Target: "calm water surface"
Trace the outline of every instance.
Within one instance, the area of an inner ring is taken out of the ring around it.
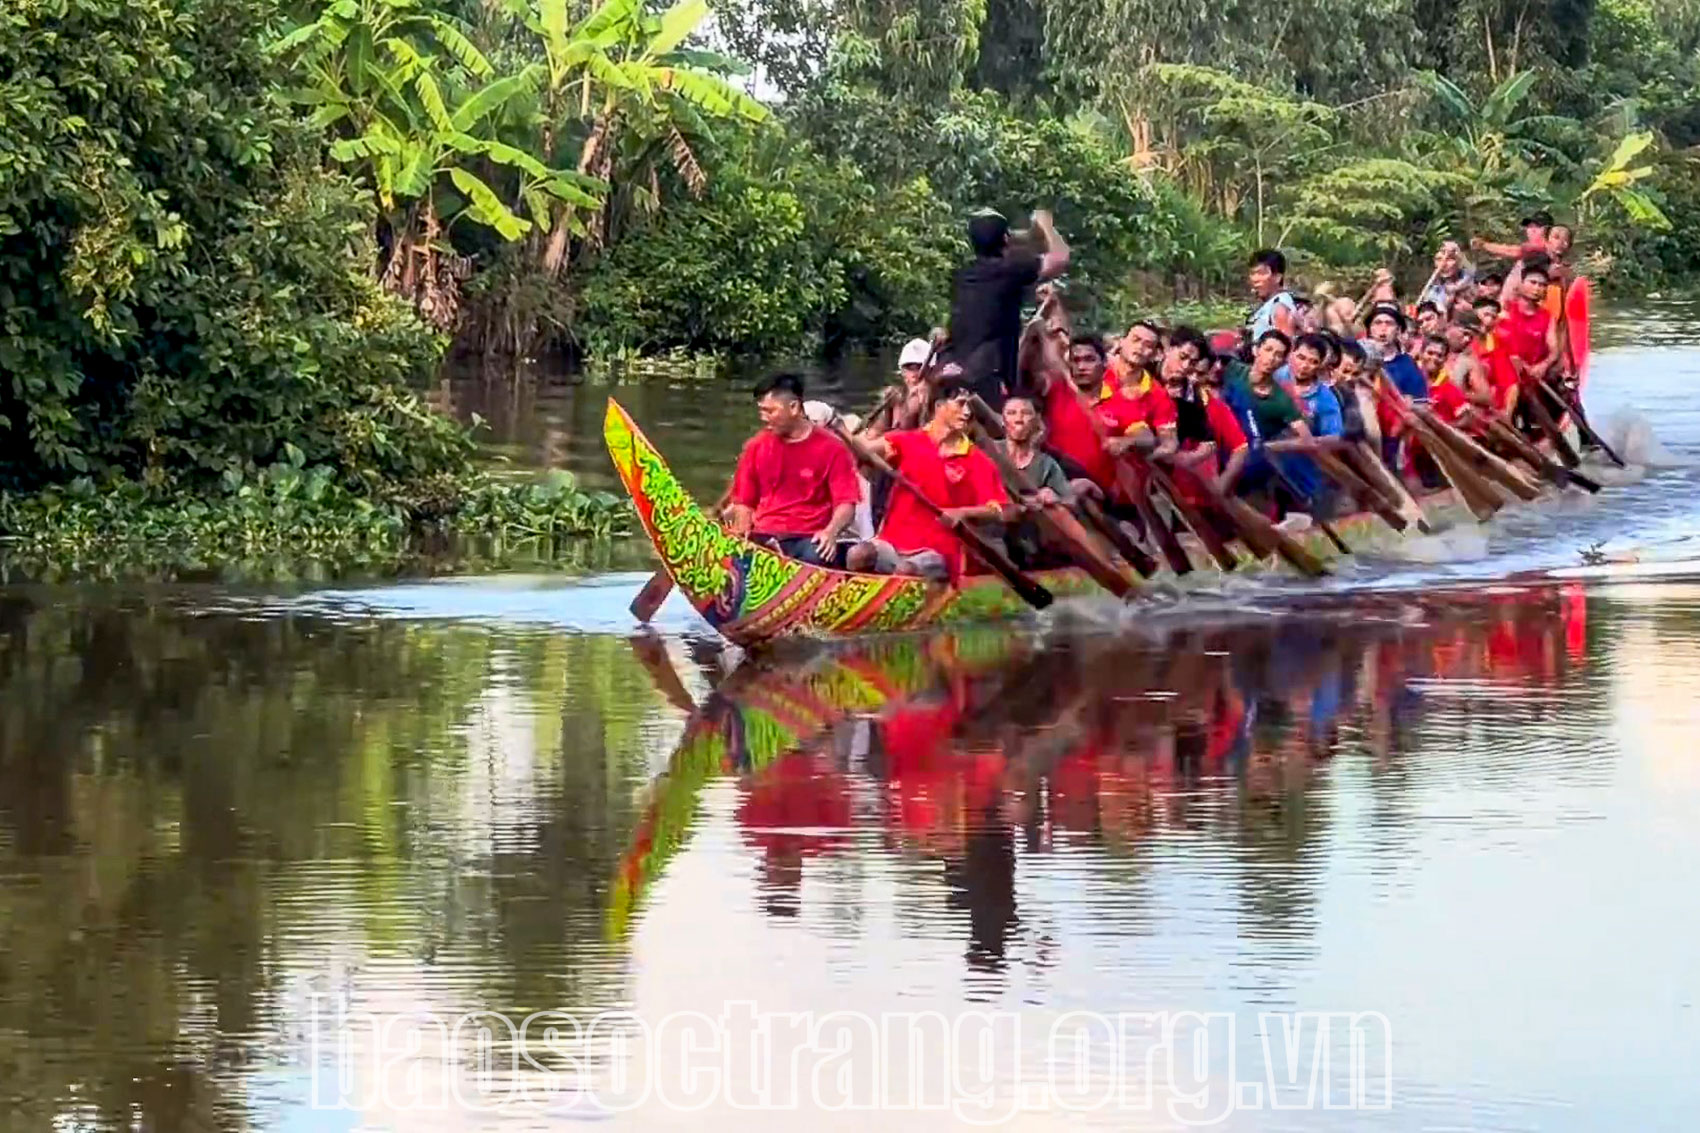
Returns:
[[[639,574],[580,583],[509,576],[271,596],[204,588],[0,588],[0,1129],[321,1130],[868,1127],[1355,1129],[1689,1129],[1700,1100],[1700,896],[1700,583],[1695,457],[1700,455],[1700,332],[1673,311],[1598,358],[1588,402],[1654,465],[1593,500],[1504,516],[1486,530],[1379,553],[1323,590],[1246,584],[1115,613],[1086,603],[1041,626],[743,658],[717,649],[691,614],[670,605],[658,636],[633,639],[624,611]],[[745,392],[650,382],[617,391],[701,486],[715,489],[744,430]],[[517,409],[511,451],[606,475],[597,432],[605,388],[545,387]],[[1594,546],[1623,562],[1588,566],[1577,552]]]

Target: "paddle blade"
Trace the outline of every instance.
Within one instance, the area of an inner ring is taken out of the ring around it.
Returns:
[[[657,571],[643,586],[629,607],[634,618],[641,623],[649,623],[673,590],[673,581],[665,571]]]

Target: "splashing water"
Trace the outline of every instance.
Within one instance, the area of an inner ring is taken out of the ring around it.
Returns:
[[[1645,414],[1633,409],[1618,409],[1604,422],[1596,426],[1607,443],[1630,465],[1631,469],[1618,469],[1612,464],[1611,471],[1618,473],[1632,472],[1637,465],[1644,469],[1660,469],[1692,467],[1696,463],[1694,458],[1673,451],[1660,440],[1651,421]]]

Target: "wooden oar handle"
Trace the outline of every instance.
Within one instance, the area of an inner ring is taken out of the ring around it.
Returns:
[[[1054,597],[1049,591],[1022,572],[1005,553],[969,524],[955,522],[946,513],[945,509],[924,495],[916,485],[888,462],[851,436],[841,423],[835,423],[834,433],[847,445],[854,456],[879,472],[890,477],[894,483],[908,491],[939,520],[949,526],[957,537],[990,569],[1004,578],[1020,597],[1036,608],[1043,609],[1052,603]]]

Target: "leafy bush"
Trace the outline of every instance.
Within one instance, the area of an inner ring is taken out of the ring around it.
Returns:
[[[307,468],[277,462],[252,479],[233,478],[218,489],[195,495],[154,489],[133,480],[100,484],[84,479],[32,493],[0,493],[0,565],[31,577],[119,577],[210,571],[243,578],[319,577],[392,570],[470,548],[482,548],[485,565],[499,565],[520,553],[533,560],[556,560],[566,539],[605,538],[631,530],[630,505],[605,492],[582,492],[569,474],[556,472],[541,480],[512,481],[462,474],[417,483],[405,491],[377,497],[349,490],[325,464]]]
[[[262,0],[23,0],[0,15],[0,227],[0,487],[37,488],[84,476],[137,478],[149,484],[202,488],[279,462],[326,467],[351,491],[463,466],[471,448],[464,431],[424,408],[406,386],[431,372],[441,345],[353,265],[367,247],[370,207],[346,180],[320,170],[317,145],[276,110],[258,35],[276,9]]]
[[[701,200],[675,206],[657,215],[608,251],[586,278],[578,334],[593,354],[654,351],[670,348],[762,353],[794,352],[809,344],[839,346],[887,341],[899,335],[920,333],[947,313],[949,273],[966,247],[949,210],[923,176],[881,192],[849,161],[827,162],[802,147],[769,147],[755,137],[742,139]]]

